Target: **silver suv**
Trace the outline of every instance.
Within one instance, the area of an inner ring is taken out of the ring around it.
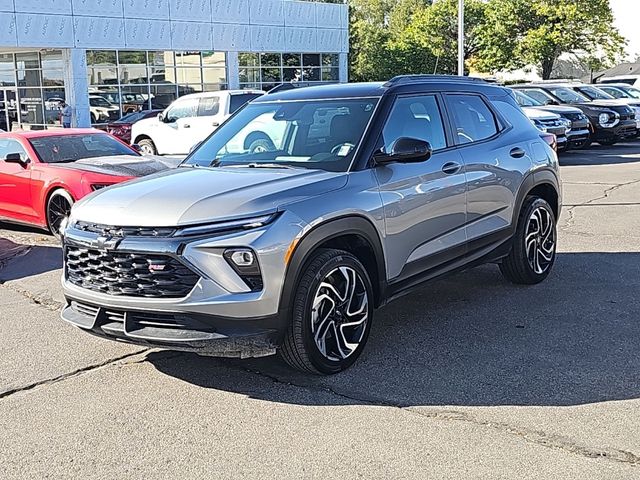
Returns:
[[[555,260],[557,218],[561,207],[561,191],[557,157],[547,137],[532,125],[507,89],[479,81],[454,77],[402,76],[385,83],[335,85],[293,89],[259,97],[235,114],[195,150],[179,168],[96,192],[75,205],[64,237],[64,289],[66,300],[62,318],[95,335],[140,344],[217,356],[263,356],[278,352],[291,366],[307,372],[331,374],[349,367],[362,352],[374,322],[374,310],[428,280],[481,263],[496,262],[509,281],[531,285],[546,279]],[[261,148],[249,148],[247,138],[262,138]]]

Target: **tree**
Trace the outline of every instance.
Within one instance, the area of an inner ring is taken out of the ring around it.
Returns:
[[[385,80],[398,74],[413,73],[423,73],[432,71],[435,64],[435,58],[429,50],[425,50],[421,44],[416,42],[414,37],[407,34],[410,25],[417,14],[430,5],[430,0],[351,0],[350,6],[350,78],[355,81]]]
[[[430,7],[417,12],[407,32],[406,37],[412,39],[414,43],[427,50],[438,59],[437,73],[452,74],[457,73],[458,13],[458,0],[439,0]],[[486,4],[483,0],[465,0],[465,60],[470,60],[477,54],[480,47],[478,38],[478,34],[484,27]]]
[[[479,46],[474,66],[482,71],[522,68],[527,65],[534,65],[538,67],[544,80],[550,78],[554,65],[561,55],[571,53],[578,55],[596,57],[610,62],[623,51],[625,41],[614,25],[614,19],[608,0],[488,0],[486,7],[486,19],[482,29],[478,32]]]

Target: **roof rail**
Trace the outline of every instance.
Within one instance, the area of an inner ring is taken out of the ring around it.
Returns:
[[[433,81],[449,81],[475,83],[486,83],[484,79],[476,77],[449,75],[416,74],[410,75],[399,75],[394,77],[385,83],[383,87],[389,87],[402,84]]]
[[[282,83],[274,87],[267,92],[267,94],[271,94],[289,90],[307,87],[312,85],[308,82],[295,82],[291,81],[293,82]]]

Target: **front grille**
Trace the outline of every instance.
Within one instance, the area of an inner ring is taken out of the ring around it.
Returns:
[[[155,254],[151,255],[127,252],[108,251],[70,246],[65,247],[65,274],[69,282],[79,287],[93,291],[110,295],[155,298],[179,298],[188,295],[199,280],[199,276],[173,257]]]
[[[588,117],[581,113],[563,113],[563,116],[568,119],[572,122],[572,129],[579,130],[588,128],[589,122]]]
[[[561,120],[553,119],[551,120],[539,120],[542,125],[546,128],[548,132],[557,135],[566,135],[566,128],[564,124]]]
[[[75,223],[74,228],[79,230],[98,234],[102,236],[110,236],[119,238],[123,238],[128,236],[143,237],[170,237],[175,233],[176,229],[172,227],[127,227],[111,226],[100,224],[79,221]]]

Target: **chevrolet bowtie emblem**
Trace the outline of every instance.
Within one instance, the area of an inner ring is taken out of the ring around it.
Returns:
[[[97,237],[93,243],[96,248],[108,250],[114,249],[118,246],[119,239],[106,235],[102,235]]]

